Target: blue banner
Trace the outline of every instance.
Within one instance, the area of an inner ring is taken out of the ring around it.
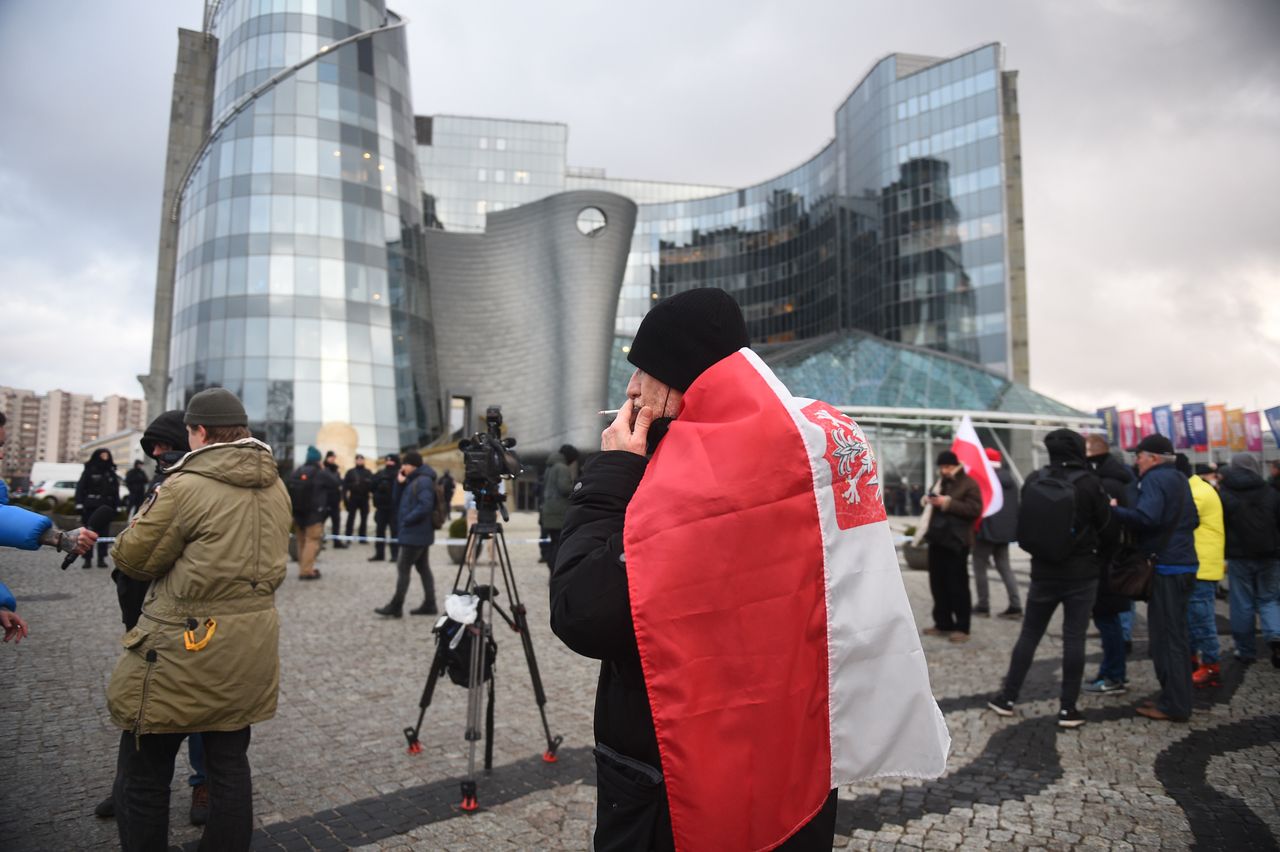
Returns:
[[[1096,409],[1096,415],[1103,420],[1105,434],[1107,441],[1110,446],[1116,446],[1118,443],[1118,420],[1117,407]]]
[[[1155,430],[1160,434],[1171,439],[1176,437],[1173,421],[1173,411],[1171,405],[1153,406],[1152,413]]]
[[[1280,444],[1280,405],[1272,408],[1265,410],[1265,416],[1278,446]]]
[[[1208,434],[1206,408],[1206,403],[1184,403],[1181,412],[1183,419],[1186,435],[1191,444],[1197,446],[1206,446],[1208,442]]]

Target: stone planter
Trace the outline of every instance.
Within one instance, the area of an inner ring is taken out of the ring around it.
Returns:
[[[465,545],[455,544],[450,544],[446,546],[451,563],[458,565],[462,565],[465,555],[466,548]]]
[[[905,542],[901,548],[904,560],[908,568],[912,570],[928,570],[928,554],[927,545],[916,546],[909,542]]]

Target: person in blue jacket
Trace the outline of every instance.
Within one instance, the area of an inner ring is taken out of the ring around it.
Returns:
[[[49,518],[16,506],[0,505],[0,546],[35,551],[42,545],[51,546],[68,553],[82,554],[90,551],[98,537],[93,531],[83,528],[67,532],[60,531],[55,528]],[[25,620],[16,614],[16,600],[8,588],[0,582],[0,625],[4,631],[4,641],[19,641],[29,633]]]
[[[1138,552],[1154,556],[1155,572],[1148,611],[1150,654],[1162,689],[1155,703],[1136,707],[1136,713],[1157,721],[1187,721],[1192,711],[1192,672],[1186,612],[1199,564],[1194,542],[1194,532],[1200,522],[1187,478],[1176,469],[1174,447],[1167,437],[1157,434],[1144,437],[1136,448],[1136,465],[1139,475],[1136,500],[1131,507],[1118,506],[1113,498],[1113,516],[1134,531]]]
[[[410,615],[435,615],[437,611],[434,583],[428,560],[428,551],[435,538],[432,517],[436,496],[435,486],[436,472],[424,463],[420,453],[412,451],[402,455],[398,480],[393,493],[393,503],[397,505],[398,533],[400,549],[397,561],[397,582],[393,598],[386,606],[374,609],[378,615],[399,618],[403,613],[403,606],[410,582],[410,570],[416,569],[422,581],[424,596],[421,606],[410,611]]]

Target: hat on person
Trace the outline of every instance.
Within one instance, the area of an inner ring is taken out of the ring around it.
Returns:
[[[1172,443],[1168,437],[1158,434],[1153,434],[1144,437],[1132,451],[1136,453],[1141,452],[1145,452],[1158,455],[1172,455],[1176,452]]]
[[[643,319],[628,352],[628,361],[636,367],[682,393],[708,368],[749,344],[750,340],[741,308],[731,295],[719,288],[696,288],[670,296],[656,303]]]
[[[1176,453],[1175,458],[1175,469],[1189,479],[1193,474],[1192,466],[1189,459],[1185,453]]]
[[[1217,469],[1215,465],[1208,463],[1196,463],[1194,466],[1194,470],[1195,474],[1203,476],[1203,475],[1216,473]]]
[[[1231,467],[1237,467],[1251,472],[1260,477],[1262,474],[1261,466],[1257,457],[1250,453],[1236,453],[1231,457],[1230,464]]]
[[[985,448],[985,454],[987,459],[995,463],[1002,463],[1002,455],[999,450],[992,448]]]
[[[420,453],[416,451],[409,451],[402,456],[402,464],[417,467],[421,467],[423,463],[423,459]]]
[[[559,448],[559,452],[564,458],[567,463],[571,464],[579,458],[579,451],[571,444],[564,444]]]
[[[139,443],[147,456],[154,457],[155,446],[160,443],[168,446],[174,451],[189,452],[188,435],[184,425],[185,412],[180,409],[163,412],[148,424]]]
[[[320,450],[313,446],[308,446],[305,457],[305,464],[314,464],[320,462],[321,458]]]
[[[200,391],[189,400],[183,422],[189,426],[248,426],[248,420],[246,412],[239,398],[234,393],[224,388],[216,387]]]
[[[936,466],[953,465],[959,465],[960,463],[957,455],[952,450],[944,450],[939,453],[936,459]]]
[[[1050,431],[1045,437],[1044,441],[1051,463],[1060,465],[1073,463],[1077,465],[1085,463],[1087,459],[1086,450],[1086,443],[1084,437],[1076,431],[1065,428],[1061,428]]]
[[[388,453],[384,458],[384,460],[398,466],[400,463],[400,458],[398,454],[394,453]]]

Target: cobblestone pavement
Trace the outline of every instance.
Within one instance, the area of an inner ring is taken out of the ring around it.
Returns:
[[[425,717],[422,754],[406,755],[403,728],[414,724],[432,650],[429,618],[380,619],[371,612],[390,597],[395,569],[388,563],[367,563],[371,546],[324,552],[321,582],[297,583],[295,565],[280,592],[282,676],[277,718],[254,728],[252,748],[258,849],[590,849],[595,795],[590,749],[596,666],[559,645],[547,627],[546,568],[536,563],[534,518],[518,514],[507,528],[519,591],[527,606],[553,734],[565,736],[556,764],[541,761],[545,741],[519,639],[503,627],[499,634],[494,771],[480,780],[480,812],[459,811],[459,781],[466,772],[465,691],[442,680]],[[1226,662],[1223,687],[1198,693],[1196,712],[1188,725],[1154,723],[1133,715],[1133,705],[1156,689],[1141,630],[1131,659],[1129,695],[1083,698],[1087,726],[1060,732],[1054,723],[1061,644],[1056,620],[1042,644],[1015,717],[1002,720],[984,708],[1003,673],[1018,627],[1016,622],[983,618],[966,646],[925,639],[933,683],[954,739],[948,774],[938,781],[857,785],[840,790],[837,846],[860,849],[1274,849],[1280,833],[1280,671],[1263,662],[1248,668]],[[93,805],[110,789],[118,735],[106,719],[104,688],[118,651],[120,628],[114,592],[104,569],[58,571],[59,556],[0,551],[0,576],[13,588],[33,632],[20,646],[0,646],[0,728],[6,736],[0,751],[0,847],[9,850],[108,849],[116,845],[115,823],[92,816]],[[194,850],[199,831],[188,826],[184,751],[174,781],[172,842]],[[903,572],[920,626],[928,625],[928,586],[924,572]],[[430,551],[440,594],[454,579],[439,546]],[[993,577],[993,608],[1003,608],[1003,590]],[[1098,642],[1091,638],[1089,674],[1096,665]],[[1014,560],[1024,586],[1027,564]]]

